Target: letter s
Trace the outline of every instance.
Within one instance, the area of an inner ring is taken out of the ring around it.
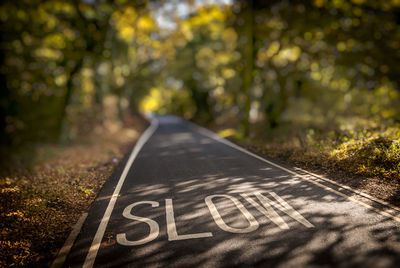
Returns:
[[[132,246],[141,245],[149,242],[157,238],[159,234],[159,226],[157,222],[151,219],[142,217],[136,216],[130,213],[135,206],[143,204],[149,204],[153,207],[158,207],[160,203],[153,201],[141,201],[132,204],[126,207],[123,212],[123,216],[126,218],[138,221],[143,222],[149,225],[150,229],[150,231],[148,236],[142,239],[135,241],[130,241],[126,239],[126,234],[124,233],[117,234],[116,238],[118,243],[125,246]]]

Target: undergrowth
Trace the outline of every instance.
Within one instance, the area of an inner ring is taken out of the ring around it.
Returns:
[[[400,182],[400,129],[397,125],[393,127],[344,132],[336,131],[316,134],[315,130],[308,130],[301,134],[281,136],[274,139],[269,134],[268,138],[257,136],[250,138],[244,138],[240,133],[233,129],[226,129],[218,131],[220,135],[231,139],[270,157],[297,164],[304,167],[314,167],[326,170],[331,170],[340,169],[352,174],[362,175],[368,177],[377,177],[387,180]]]
[[[331,157],[336,161],[343,164],[341,165],[350,171],[367,176],[379,176],[383,178],[400,180],[400,132],[399,128],[388,128],[385,132],[377,131],[363,131],[358,133],[354,133],[348,137],[346,136],[342,138],[342,142],[331,151]]]

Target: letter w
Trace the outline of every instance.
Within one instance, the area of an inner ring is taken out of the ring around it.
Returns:
[[[260,205],[253,199],[246,194],[240,194],[244,198],[252,205],[263,214],[282,229],[289,229],[289,227],[285,221],[279,215],[274,209],[274,207],[294,219],[308,228],[314,227],[315,226],[308,221],[298,212],[292,207],[283,199],[273,192],[268,192],[276,201],[271,200],[260,193],[256,191],[255,195],[262,205]]]

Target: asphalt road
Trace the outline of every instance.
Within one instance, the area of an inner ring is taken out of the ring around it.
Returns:
[[[247,267],[400,267],[400,211],[395,208],[341,186],[261,157],[220,138],[215,134],[174,116],[159,116],[141,137],[132,153],[126,156],[122,164],[108,181],[97,199],[90,208],[87,219],[66,260],[63,267],[230,267],[234,266]]]

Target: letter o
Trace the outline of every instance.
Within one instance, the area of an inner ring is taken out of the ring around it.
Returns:
[[[249,212],[239,200],[231,196],[227,195],[212,195],[205,198],[205,201],[217,225],[223,230],[228,232],[237,233],[248,233],[257,230],[259,226],[259,224],[252,214]],[[234,204],[245,217],[249,223],[249,226],[245,228],[235,228],[227,225],[222,218],[212,200],[212,199],[218,197],[222,197],[231,200]]]

